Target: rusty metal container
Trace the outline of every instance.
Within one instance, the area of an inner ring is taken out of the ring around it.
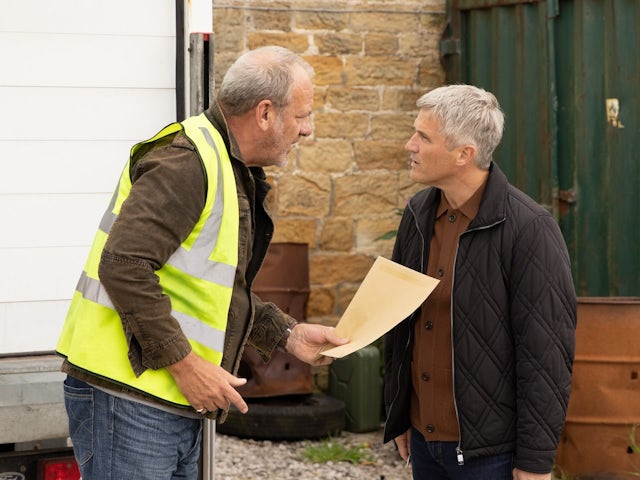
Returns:
[[[301,243],[283,243],[271,243],[261,269],[253,283],[253,292],[266,302],[271,302],[300,322],[306,321],[306,307],[310,291],[308,245]],[[274,351],[269,363],[264,363],[254,348],[248,345],[245,349],[240,365],[239,376],[247,378],[248,382],[237,390],[245,398],[259,398],[298,394],[308,394],[313,392],[313,383],[309,365],[286,352]]]
[[[637,479],[640,472],[640,454],[633,451],[632,444],[640,445],[640,428],[634,430],[632,426],[640,424],[640,297],[579,297],[578,302],[578,322],[576,334],[576,354],[571,395],[565,428],[561,438],[556,463],[563,473],[574,479]]]

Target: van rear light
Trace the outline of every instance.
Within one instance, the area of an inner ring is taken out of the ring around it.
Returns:
[[[81,478],[78,466],[74,457],[72,456],[68,456],[50,459],[40,460],[39,467],[40,474],[39,478],[43,480],[80,480]]]

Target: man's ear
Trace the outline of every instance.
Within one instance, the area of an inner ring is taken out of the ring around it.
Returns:
[[[466,144],[458,147],[458,153],[456,163],[460,166],[466,165],[471,163],[474,161],[476,154],[476,147],[470,144]]]
[[[275,110],[271,100],[265,99],[258,103],[255,109],[255,117],[259,128],[264,131],[267,131],[270,127],[272,123],[275,118]]]

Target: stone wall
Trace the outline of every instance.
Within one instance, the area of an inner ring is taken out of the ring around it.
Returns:
[[[378,254],[390,258],[393,240],[375,240],[396,227],[400,218],[396,212],[419,187],[409,180],[404,144],[412,133],[416,111],[415,102],[422,93],[445,82],[445,77],[439,58],[439,40],[445,25],[445,0],[379,0],[213,0],[216,85],[230,64],[242,51],[269,44],[284,46],[303,56],[315,68],[314,133],[293,150],[287,167],[266,169],[273,188],[271,196],[272,210],[276,224],[275,242],[303,242],[309,244],[311,292],[307,310],[307,321],[335,325]]]

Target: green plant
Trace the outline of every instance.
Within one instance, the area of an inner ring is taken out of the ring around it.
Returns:
[[[640,446],[636,440],[636,431],[640,424],[632,424],[629,437],[629,445],[630,453],[640,454]],[[632,463],[632,467],[636,470],[632,472],[628,472],[630,475],[640,477],[640,469],[636,465]]]
[[[555,465],[554,470],[552,474],[552,480],[571,480],[571,477],[565,472],[557,465]]]
[[[384,240],[388,240],[396,237],[397,235],[397,228],[396,230],[392,230],[388,231],[381,235],[376,238],[375,241]],[[401,216],[403,215],[404,211],[404,209],[400,208],[396,208],[394,211],[396,215]]]
[[[629,443],[628,448],[630,453],[640,454],[640,445],[636,440],[636,432],[640,425],[640,424],[632,424],[629,435]],[[553,473],[552,480],[571,480],[571,477],[565,472],[556,464]],[[640,477],[640,469],[632,463],[631,464],[635,471],[629,472],[625,472],[629,475],[637,477]]]
[[[631,427],[629,438],[630,444],[629,446],[633,453],[640,453],[640,446],[636,441],[636,431],[637,429],[640,425],[638,424],[633,424]]]
[[[371,462],[372,458],[371,454],[367,451],[370,447],[365,443],[355,446],[347,446],[335,441],[330,437],[323,440],[319,443],[307,443],[302,453],[303,459],[316,463],[339,462],[349,462],[355,464],[359,464]]]

